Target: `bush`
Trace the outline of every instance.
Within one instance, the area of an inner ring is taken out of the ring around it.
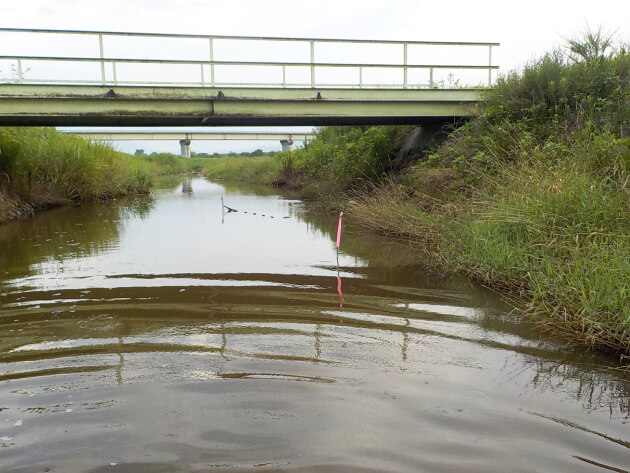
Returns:
[[[301,176],[304,186],[322,181],[322,175],[328,181],[332,180],[336,186],[343,190],[358,179],[373,180],[382,176],[391,170],[390,153],[411,129],[410,127],[390,126],[333,126],[319,129],[314,140],[305,148],[295,151],[296,170]]]

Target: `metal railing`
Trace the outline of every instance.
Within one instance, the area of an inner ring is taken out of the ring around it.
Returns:
[[[85,57],[7,54],[0,56],[0,61],[15,61],[13,82],[24,84],[85,84],[115,86],[120,85],[166,85],[212,87],[241,87],[245,86],[294,88],[301,87],[313,88],[330,87],[363,88],[435,88],[438,84],[434,79],[435,70],[487,70],[487,86],[492,85],[492,72],[500,67],[492,64],[493,47],[497,47],[500,43],[366,40],[233,36],[213,36],[199,35],[60,30],[0,28],[0,33],[41,34],[90,36],[98,39],[98,56]],[[194,39],[207,41],[207,60],[149,59],[105,56],[106,39],[111,37],[131,37],[177,39]],[[237,61],[215,60],[216,41],[236,41],[279,42],[300,42],[308,45],[309,60],[287,62],[265,61]],[[388,45],[399,47],[402,54],[402,63],[378,63],[320,62],[316,60],[316,46],[326,43],[339,44],[341,48],[351,44]],[[418,64],[409,61],[409,50],[415,46],[445,46],[451,48],[465,48],[476,47],[487,48],[487,64],[474,65],[458,64]],[[194,80],[176,81],[136,80],[132,79],[119,80],[117,67],[124,64],[150,64],[199,66],[199,74]],[[100,77],[93,79],[26,78],[27,66],[29,62],[100,64]],[[257,82],[221,81],[217,76],[218,66],[235,67],[269,68],[281,71],[282,80],[277,82]],[[340,84],[316,82],[316,71],[327,68],[340,68],[351,69],[358,72],[358,81]],[[396,70],[400,72],[399,83],[368,82],[364,81],[364,71],[373,69]],[[302,68],[310,72],[310,81],[304,82],[287,81],[287,71],[293,68]],[[418,69],[428,71],[428,81],[423,83],[410,81],[409,72]]]

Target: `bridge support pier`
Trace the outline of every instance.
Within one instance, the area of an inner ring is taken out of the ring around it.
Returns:
[[[290,137],[289,139],[285,140],[280,140],[280,142],[282,146],[282,150],[283,152],[292,150],[292,146],[294,142]]]
[[[190,148],[191,140],[189,139],[184,139],[179,141],[181,149],[181,157],[185,158],[189,158],[191,157],[191,153]]]

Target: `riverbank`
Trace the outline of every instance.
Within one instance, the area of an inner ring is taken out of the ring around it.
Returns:
[[[200,163],[200,168],[201,174],[208,178],[253,184],[275,186],[282,173],[282,163],[279,155],[274,154],[257,157],[220,157],[207,159]]]
[[[378,228],[381,220],[393,214],[416,219],[412,229],[393,223],[386,230],[417,239],[428,238],[436,262],[449,269],[465,272],[499,290],[527,298],[528,310],[543,327],[592,347],[624,354],[630,353],[630,54],[620,51],[615,54],[574,61],[556,52],[526,66],[522,72],[500,79],[477,117],[455,132],[408,173],[393,193],[387,185],[372,193],[358,192],[348,205],[356,219],[368,226]]]
[[[506,294],[526,300],[526,312],[534,317],[542,327],[590,347],[622,354],[630,353],[630,150],[630,56],[622,48],[612,54],[569,58],[556,51],[499,80],[472,121],[453,131],[445,141],[427,146],[413,167],[401,157],[407,127],[331,127],[320,130],[316,139],[306,148],[284,156],[275,178],[278,183],[289,176],[302,195],[326,207],[341,208],[358,224],[406,240],[430,254],[430,265],[466,274]]]
[[[0,223],[14,219],[28,217],[41,210],[65,204],[109,199],[128,194],[145,194],[150,191],[156,177],[161,174],[179,173],[188,170],[186,164],[172,155],[162,155],[138,157],[119,152],[107,144],[90,142],[82,138],[62,133],[50,128],[2,127],[0,131]]]

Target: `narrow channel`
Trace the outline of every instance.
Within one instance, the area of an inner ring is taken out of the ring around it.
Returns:
[[[529,323],[510,314],[512,307],[497,295],[464,279],[446,278],[427,271],[420,255],[403,244],[344,225],[339,253],[335,246],[338,216],[310,214],[301,204],[271,191],[224,185],[196,177],[153,195],[51,210],[28,220],[0,225],[0,472],[199,472],[218,471],[381,472],[597,472],[630,470],[630,381],[606,358],[542,336]],[[225,213],[220,200],[236,211]]]

